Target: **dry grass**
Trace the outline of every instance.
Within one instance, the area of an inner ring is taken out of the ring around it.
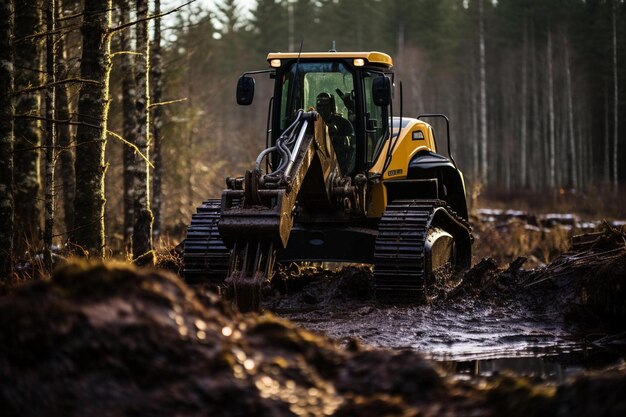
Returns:
[[[181,275],[183,267],[183,262],[182,253],[179,249],[179,245],[176,245],[173,240],[167,237],[161,237],[155,244],[155,257],[156,259],[155,264],[156,268],[163,269]]]
[[[529,258],[525,267],[533,267],[550,262],[554,258],[568,249],[570,244],[570,239],[574,232],[561,227],[556,227],[549,229],[543,229],[536,227],[531,227],[523,221],[515,219],[504,224],[486,223],[478,221],[473,222],[473,233],[475,238],[473,259],[474,263],[489,257],[494,259],[500,264],[510,263],[519,257]]]
[[[569,213],[576,214],[584,218],[595,219],[626,219],[626,185],[616,193],[612,187],[601,186],[590,188],[584,191],[563,189],[547,190],[541,192],[519,189],[508,191],[501,189],[492,189],[484,192],[479,184],[470,188],[469,193],[470,208],[488,207],[502,209],[513,209],[526,211],[537,214],[554,212],[559,213]]]
[[[6,277],[0,277],[0,295],[8,293],[17,287],[34,280],[49,280],[54,270],[69,263],[83,260],[89,256],[80,250],[74,250],[67,246],[57,247],[53,254],[54,265],[51,271],[45,266],[41,248],[33,245],[28,245],[27,249],[23,255],[14,260],[15,269],[13,275]],[[155,264],[156,268],[170,271],[180,275],[182,271],[182,254],[178,252],[175,242],[167,237],[163,237],[154,243]],[[104,262],[120,262],[128,264],[133,264],[132,252],[128,250],[122,250],[114,251],[109,248],[105,253]]]
[[[569,249],[571,236],[582,232],[576,229],[559,226],[548,228],[537,227],[539,224],[529,224],[522,219],[501,220],[494,222],[482,222],[476,214],[477,209],[485,207],[504,210],[519,210],[529,213],[529,217],[537,217],[543,214],[552,213],[572,214],[584,220],[626,220],[626,186],[617,193],[609,186],[597,186],[584,191],[563,189],[549,190],[538,192],[523,190],[508,191],[503,189],[492,189],[485,191],[480,184],[473,184],[468,190],[468,200],[472,214],[471,222],[476,240],[474,244],[474,263],[485,257],[492,257],[501,264],[508,263],[521,256],[528,258],[525,268],[534,267],[548,262]]]

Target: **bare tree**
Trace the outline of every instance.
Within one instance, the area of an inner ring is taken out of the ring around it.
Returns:
[[[556,184],[556,176],[555,172],[556,166],[555,120],[554,105],[554,79],[552,49],[552,33],[551,29],[548,29],[547,38],[547,50],[548,80],[548,105],[549,127],[549,179],[548,184],[552,189]]]
[[[540,95],[539,74],[537,60],[537,52],[535,30],[535,22],[531,21],[530,28],[530,36],[531,40],[530,45],[531,69],[532,77],[531,109],[532,119],[531,128],[531,148],[533,151],[531,154],[530,162],[534,167],[538,167],[537,154],[536,150],[540,148],[540,111],[539,99]],[[539,188],[539,177],[537,168],[529,171],[529,180],[531,188],[535,189]]]
[[[14,70],[12,38],[13,34],[13,0],[0,0],[0,280],[13,272],[13,229],[14,211],[13,188],[13,146],[14,142],[13,129],[13,115],[14,111],[13,98],[13,84]]]
[[[15,4],[15,66],[17,70],[15,74],[15,88],[17,93],[15,107],[16,118],[14,124],[15,145],[14,164],[15,172],[20,173],[14,177],[15,185],[15,206],[20,208],[15,213],[15,223],[20,225],[15,230],[17,235],[16,246],[17,251],[21,253],[25,250],[27,244],[34,244],[39,240],[41,227],[40,181],[39,160],[40,156],[39,149],[41,145],[40,124],[35,116],[39,116],[40,98],[38,91],[19,92],[24,89],[41,84],[40,37],[35,36],[41,28],[41,0],[35,0],[30,2],[20,2]]]
[[[520,185],[525,186],[527,185],[527,151],[528,136],[527,132],[528,122],[527,112],[528,94],[528,28],[527,17],[525,13],[524,18],[523,26],[522,77],[522,94],[521,117],[520,164]]]
[[[471,92],[471,99],[472,103],[471,107],[472,119],[472,170],[473,178],[477,181],[480,177],[480,157],[479,128],[480,124],[479,99],[479,89],[474,88],[478,84],[476,79],[480,77],[476,73],[480,71],[476,71],[477,61],[476,57],[472,57],[472,67],[471,84],[470,88]]]
[[[161,233],[161,216],[162,194],[162,129],[162,106],[158,104],[162,101],[162,68],[161,45],[161,20],[159,16],[161,12],[160,5],[160,0],[155,0],[154,5],[154,14],[157,16],[154,21],[154,34],[151,73],[151,83],[153,86],[153,100],[156,105],[153,111],[153,116],[152,121],[153,129],[154,155],[153,159],[154,163],[152,205],[151,206],[154,218],[153,229],[153,237],[157,240]]]
[[[58,173],[62,199],[64,216],[63,221],[65,233],[69,233],[74,228],[74,207],[75,183],[74,160],[74,151],[72,146],[72,138],[69,124],[60,122],[57,126],[57,137],[59,152],[59,169]],[[67,88],[67,84],[61,84],[56,87],[55,98],[55,105],[56,119],[61,120],[70,120],[70,105]],[[68,78],[68,70],[65,41],[65,36],[59,36],[56,40],[56,80],[62,80]],[[60,17],[65,10],[63,0],[59,0],[57,6],[57,16]]]
[[[149,70],[149,53],[148,24],[147,20],[148,12],[148,5],[146,0],[136,0],[137,14],[136,38],[138,54],[135,61],[137,94],[136,101],[137,127],[136,131],[135,144],[138,150],[135,154],[135,163],[134,224],[132,240],[134,262],[140,265],[154,264],[154,256],[152,244],[152,225],[153,217],[150,208],[149,153],[149,114],[148,110],[150,105],[149,84],[148,76]]]
[[[135,143],[137,124],[135,109],[136,103],[136,95],[135,74],[131,50],[131,25],[121,30],[120,37],[120,47],[123,54],[121,58],[122,86],[123,130],[123,135],[126,140],[131,143]],[[124,192],[123,201],[124,221],[123,226],[124,230],[123,233],[126,250],[130,250],[133,230],[134,218],[134,201],[135,153],[134,149],[129,146],[124,146],[123,153],[123,186]],[[130,2],[126,0],[117,0],[120,7],[121,25],[124,25],[130,22]]]
[[[110,43],[108,32],[111,22],[112,0],[90,0],[85,2],[83,20],[81,29],[82,35],[81,79],[93,81],[81,84],[78,102],[78,124],[76,136],[76,160],[75,164],[76,180],[76,196],[74,201],[75,215],[75,225],[72,235],[72,241],[87,254],[96,257],[103,257],[105,243],[104,212],[105,199],[104,189],[106,129],[109,101]]]
[[[562,33],[564,53],[564,58],[566,89],[567,120],[568,132],[568,145],[571,165],[570,166],[571,183],[574,189],[579,187],[577,168],[577,153],[575,137],[573,109],[572,87],[571,78],[570,45],[564,29]]]
[[[615,192],[618,191],[618,142],[619,106],[618,72],[617,59],[617,28],[616,24],[617,4],[617,0],[613,0],[612,23],[613,53],[613,79],[614,101],[614,132],[613,155],[613,179]]]
[[[604,97],[604,141],[603,174],[605,184],[609,184],[611,181],[611,155],[610,150],[611,146],[610,133],[610,121],[609,92],[608,81],[605,80]]]
[[[185,35],[185,64],[186,82],[186,109],[188,124],[187,128],[186,149],[187,155],[186,190],[187,203],[190,207],[194,205],[194,168],[193,157],[195,149],[195,111],[193,106],[194,102],[193,92],[194,80],[192,70],[192,60],[193,50],[192,39],[190,35],[192,24],[191,16],[192,14],[191,4],[188,9],[187,24],[187,32]]]
[[[44,251],[44,264],[50,269],[52,266],[52,245],[54,221],[54,196],[55,180],[54,176],[55,160],[56,138],[55,105],[55,52],[54,48],[55,34],[54,36],[55,26],[56,4],[57,0],[46,0],[45,10],[46,16],[46,96],[45,100],[46,116],[45,167],[44,220],[44,231],[43,235]]]
[[[479,45],[480,67],[480,130],[481,158],[481,169],[480,171],[482,184],[487,184],[488,163],[487,142],[487,106],[486,83],[486,69],[485,46],[484,21],[484,0],[479,0]]]

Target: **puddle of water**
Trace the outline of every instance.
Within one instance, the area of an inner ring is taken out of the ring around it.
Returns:
[[[341,305],[307,310],[278,311],[279,314],[309,329],[322,332],[335,339],[355,338],[368,346],[386,348],[415,350],[434,360],[475,360],[505,357],[547,355],[556,349],[570,350],[580,347],[576,337],[567,329],[560,316],[551,314],[537,317],[529,314],[514,304],[500,306],[486,305],[471,300],[466,302],[447,305],[428,305],[404,307],[383,307],[366,304]]]
[[[511,373],[516,375],[539,379],[550,382],[563,383],[568,377],[584,371],[605,368],[623,362],[626,355],[626,351],[612,350],[597,348],[584,348],[575,351],[558,353],[553,355],[534,357],[506,357],[480,360],[458,361],[438,361],[439,365],[448,372],[463,377],[489,376],[500,373]]]
[[[596,347],[592,348],[574,329],[563,321],[561,312],[547,310],[543,311],[531,311],[512,301],[503,305],[483,304],[478,300],[464,300],[456,303],[397,307],[377,306],[367,302],[331,305],[303,310],[296,308],[276,311],[280,315],[306,328],[324,333],[341,342],[353,337],[369,347],[393,349],[409,349],[420,352],[427,358],[438,362],[445,368],[460,375],[476,376],[505,371],[558,382],[570,374],[584,370],[609,366],[617,363],[626,356],[626,350],[610,352]]]
[[[590,332],[564,322],[567,304],[540,293],[526,292],[503,292],[502,298],[498,292],[435,300],[429,304],[402,306],[380,305],[370,298],[359,301],[344,295],[338,286],[341,278],[312,280],[305,291],[274,300],[266,305],[277,314],[305,328],[323,333],[343,344],[354,338],[367,347],[402,350],[409,349],[420,353],[461,377],[478,376],[507,371],[512,373],[559,382],[572,373],[615,365],[626,357],[626,347],[622,346],[622,351],[608,351],[591,344],[583,335]],[[599,323],[590,324],[597,340],[605,330],[609,335],[612,329],[599,329]]]

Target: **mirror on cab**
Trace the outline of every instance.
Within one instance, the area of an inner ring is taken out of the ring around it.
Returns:
[[[372,90],[372,95],[374,103],[377,106],[384,107],[389,105],[391,101],[391,82],[389,78],[383,75],[381,75],[373,79]]]
[[[237,103],[240,105],[249,105],[253,102],[254,94],[254,89],[255,83],[253,77],[242,76],[238,79],[236,95]]]

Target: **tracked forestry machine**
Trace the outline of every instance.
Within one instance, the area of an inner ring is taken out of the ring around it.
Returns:
[[[435,284],[438,268],[468,268],[471,260],[471,238],[463,177],[450,154],[449,124],[445,116],[432,114],[411,118],[392,116],[393,61],[387,54],[377,52],[331,53],[270,53],[267,58],[271,69],[246,73],[239,78],[237,86],[237,103],[250,105],[254,95],[254,74],[269,73],[274,82],[274,93],[269,105],[266,149],[260,153],[253,168],[242,177],[228,177],[221,199],[205,201],[193,216],[184,245],[184,278],[191,283],[225,284],[241,311],[258,308],[262,284],[271,278],[276,264],[307,261],[373,264],[376,295],[382,300],[414,301],[424,296],[424,291]],[[433,128],[422,119],[442,116],[448,127],[448,156],[438,153]]]

